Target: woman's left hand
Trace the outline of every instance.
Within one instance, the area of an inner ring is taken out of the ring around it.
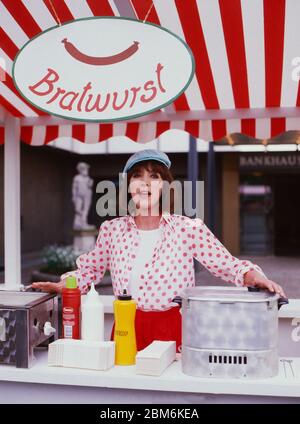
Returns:
[[[287,297],[284,291],[281,286],[273,281],[266,278],[261,274],[257,271],[253,270],[244,274],[244,286],[253,286],[268,290],[271,292],[279,294],[280,296],[285,298]]]

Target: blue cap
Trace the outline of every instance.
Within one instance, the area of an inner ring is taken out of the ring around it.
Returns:
[[[171,162],[168,156],[163,152],[157,150],[151,149],[144,149],[146,150],[139,151],[133,154],[128,160],[123,170],[123,175],[126,173],[137,163],[150,160],[157,161],[163,164],[168,168],[170,168],[171,164]]]

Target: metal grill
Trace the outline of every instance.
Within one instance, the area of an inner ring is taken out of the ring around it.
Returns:
[[[247,356],[224,355],[216,355],[213,354],[209,355],[209,363],[214,363],[225,364],[232,365],[230,364],[242,365],[242,364],[246,365],[247,363]]]

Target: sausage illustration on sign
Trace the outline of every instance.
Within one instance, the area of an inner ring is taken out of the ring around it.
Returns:
[[[70,42],[65,38],[61,41],[64,45],[67,52],[75,59],[81,62],[91,65],[101,66],[106,65],[111,65],[125,60],[132,56],[135,52],[136,53],[139,47],[139,41],[134,41],[132,45],[123,51],[114,55],[110,56],[102,57],[96,57],[87,55],[83,53],[79,50]]]

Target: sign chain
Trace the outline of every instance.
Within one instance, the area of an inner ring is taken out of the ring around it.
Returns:
[[[52,2],[52,0],[49,0],[49,3],[54,14],[57,22],[58,22],[59,26],[61,26],[61,22],[56,11],[54,6]],[[153,0],[152,0],[151,5],[143,21],[144,24],[147,19],[154,5]]]
[[[52,0],[49,0],[50,5],[55,16],[56,20],[57,21],[59,26],[61,26],[61,22],[56,11],[52,2]]]
[[[148,17],[151,12],[152,9],[154,5],[153,1],[152,0],[151,5],[143,21],[144,24],[145,22],[146,21]]]

